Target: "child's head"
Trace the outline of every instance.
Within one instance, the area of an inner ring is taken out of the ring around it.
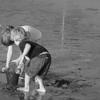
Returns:
[[[1,42],[3,45],[8,46],[12,44],[11,35],[11,31],[14,27],[10,25],[7,25],[6,29],[5,29],[2,31]]]
[[[11,37],[14,41],[17,46],[22,40],[26,38],[26,33],[23,28],[19,27],[14,28],[11,32]]]
[[[19,27],[14,28],[11,32],[11,36],[14,41],[18,41],[19,40],[20,41],[24,39],[25,37],[26,32],[25,32],[23,28]]]

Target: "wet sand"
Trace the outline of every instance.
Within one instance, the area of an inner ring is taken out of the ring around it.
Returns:
[[[62,13],[63,3],[59,2],[56,1],[58,0],[19,0],[6,0],[0,0],[0,24],[4,25],[4,26],[8,24],[19,25],[27,24],[32,25],[37,28],[43,33],[43,37],[41,41],[41,44],[48,48],[52,56],[52,64],[49,72],[46,79],[45,78],[44,83],[46,87],[47,93],[42,97],[38,95],[34,99],[38,100],[42,99],[43,100],[100,100],[100,66],[100,21],[100,10],[99,6],[98,6],[100,2],[97,0],[93,1],[89,0],[68,0],[65,8],[66,8],[65,24],[64,33],[64,47],[62,48],[61,34],[62,24]],[[0,73],[0,100],[19,100],[19,98],[18,93],[13,94],[3,89],[5,82],[6,84],[6,79],[4,75]],[[0,43],[0,70],[4,65],[5,67],[6,55],[7,49],[3,46]],[[14,52],[13,59],[14,59],[18,56],[19,52],[17,51],[19,51],[17,47],[14,48]]]
[[[61,58],[61,59],[59,59],[58,58],[60,57],[55,58],[54,61],[54,65],[57,65],[56,67],[51,66],[50,72],[48,73],[47,77],[44,81],[44,85],[46,86],[47,93],[41,97],[39,97],[43,99],[41,100],[62,100],[60,99],[69,100],[99,100],[100,96],[99,97],[100,89],[100,84],[99,71],[99,67],[93,66],[91,65],[96,64],[98,64],[100,62],[96,60],[96,63],[95,63],[95,59],[94,62],[89,59],[85,58],[84,60],[76,58],[75,60],[76,54],[75,57],[73,56],[69,58],[70,57],[66,56],[66,58],[68,62],[66,62],[67,67],[66,70],[64,66],[63,65],[61,69],[61,66],[58,67],[57,63],[59,62],[59,65],[61,60],[62,59],[62,62],[64,62],[63,58],[64,59],[65,59],[64,56],[61,56]],[[2,90],[2,87],[5,85],[1,83],[0,88],[0,95],[4,95],[0,97],[2,98],[0,99],[4,100],[8,100],[8,97],[11,100],[13,100],[13,98],[17,100],[20,100],[18,99],[23,97],[20,95],[19,97],[18,93],[13,93],[8,91]],[[34,99],[38,100],[39,95],[37,95],[33,97],[36,98]],[[77,62],[79,64],[80,61],[81,66],[76,66]],[[61,54],[57,54],[57,56],[59,55],[63,55],[63,54],[59,53]],[[2,76],[2,79],[6,78],[4,77],[6,76]],[[65,51],[62,53],[66,54]],[[3,79],[4,83],[6,82]],[[28,94],[31,95],[31,94],[32,93]],[[69,64],[69,68],[68,66]],[[21,100],[23,100],[22,98]],[[97,57],[96,58],[97,60]],[[69,59],[69,62],[68,60]],[[86,66],[87,65],[89,66]],[[82,67],[83,66],[85,67]],[[55,70],[56,69],[58,70]]]

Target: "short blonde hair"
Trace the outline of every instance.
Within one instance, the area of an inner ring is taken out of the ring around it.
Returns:
[[[27,38],[27,37],[26,33],[24,29],[20,27],[18,27],[14,28],[11,32],[11,37],[14,39],[18,38],[22,40],[22,39]]]

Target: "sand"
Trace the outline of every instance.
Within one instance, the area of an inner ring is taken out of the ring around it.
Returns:
[[[100,67],[100,44],[99,46],[100,40],[100,9],[99,7],[100,3],[98,0],[92,1],[94,0],[65,0],[64,3],[59,0],[5,0],[0,0],[0,24],[4,26],[10,24],[17,26],[18,25],[23,25],[28,24],[33,26],[40,30],[43,34],[43,37],[39,44],[41,44],[47,48],[50,52],[52,56],[52,64],[46,79],[45,78],[44,82],[47,92],[44,96],[36,95],[33,99],[40,100],[100,100]],[[3,87],[5,86],[6,80],[5,76],[4,74],[0,74],[0,100],[19,100],[20,97],[23,100],[17,93],[12,94],[12,92],[6,91]],[[2,46],[0,43],[0,70],[4,65],[5,67],[7,47]],[[62,35],[62,18],[63,13],[62,12],[62,7],[63,9],[64,7],[66,12],[65,17],[64,30]],[[12,59],[14,59],[18,57],[19,51],[17,47],[15,47],[14,50],[14,54]],[[64,41],[62,42],[62,37],[64,34]],[[65,2],[67,6],[63,7],[63,5]],[[63,46],[62,45],[64,42]]]

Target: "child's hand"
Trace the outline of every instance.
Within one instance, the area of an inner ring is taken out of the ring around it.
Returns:
[[[23,63],[19,65],[18,65],[16,69],[16,73],[21,74],[22,74],[22,73],[24,69],[24,63]]]
[[[15,60],[10,61],[16,63],[16,65],[19,65],[19,59],[15,59]]]
[[[16,68],[16,72],[15,70],[16,74],[21,74],[21,68]]]
[[[9,67],[3,67],[2,70],[2,72],[7,72],[5,71],[9,70]]]

